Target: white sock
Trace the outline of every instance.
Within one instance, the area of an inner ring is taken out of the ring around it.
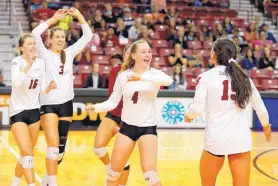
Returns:
[[[21,180],[22,179],[15,176],[13,179],[11,186],[18,186]]]
[[[111,168],[111,163],[110,163],[106,165],[107,170],[108,172]]]
[[[34,182],[33,184],[29,184],[28,186],[36,186]]]
[[[57,176],[55,175],[51,175],[53,176],[49,176],[47,177],[48,185],[51,186],[57,186]]]

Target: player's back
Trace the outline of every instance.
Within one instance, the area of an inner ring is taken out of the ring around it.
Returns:
[[[215,68],[206,72],[199,77],[204,78],[207,93],[206,100],[206,116],[207,122],[205,139],[206,143],[205,146],[210,149],[213,148],[214,152],[222,154],[231,153],[232,147],[230,146],[239,146],[236,148],[246,148],[246,146],[251,148],[251,142],[250,133],[249,124],[250,122],[246,114],[246,110],[238,107],[235,101],[235,92],[232,91],[231,86],[231,82],[230,77],[227,76],[225,72],[225,66],[219,66]],[[233,139],[237,138],[237,140]]]

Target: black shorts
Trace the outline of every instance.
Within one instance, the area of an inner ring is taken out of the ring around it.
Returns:
[[[109,112],[108,111],[105,117],[110,119],[117,123],[119,126],[121,123],[121,117],[115,116],[113,115]]]
[[[40,119],[40,111],[38,107],[37,109],[25,110],[17,114],[10,117],[10,124],[12,125],[17,122],[22,122],[28,124],[26,125],[30,125],[39,121]]]
[[[219,157],[225,157],[225,155],[216,155],[208,151],[207,150],[208,153],[214,156]]]
[[[62,104],[52,105],[45,105],[41,106],[40,111],[40,115],[42,115],[50,113],[54,113],[58,115],[58,117],[72,117],[73,115],[73,101],[71,100],[67,102]]]
[[[128,137],[134,141],[137,141],[141,136],[149,134],[158,136],[157,135],[157,126],[142,127],[132,126],[134,125],[129,125],[124,122],[122,122],[122,127],[121,125],[120,130],[119,132],[124,135]]]

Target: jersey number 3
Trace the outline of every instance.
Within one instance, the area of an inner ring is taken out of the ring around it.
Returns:
[[[135,91],[132,97],[133,104],[137,104],[138,100],[138,96],[139,92],[137,91]]]
[[[223,93],[221,99],[222,100],[228,100],[229,99],[228,90],[229,90],[228,87],[229,85],[228,80],[224,80],[223,83]],[[231,100],[235,100],[235,94],[231,94],[230,97]]]
[[[59,74],[62,75],[63,75],[64,71],[64,65],[61,65],[60,68]]]
[[[38,79],[31,79],[31,82],[29,86],[29,89],[35,89],[37,87],[38,83]]]

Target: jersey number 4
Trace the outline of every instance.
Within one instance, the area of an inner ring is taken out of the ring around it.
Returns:
[[[229,98],[228,92],[229,88],[228,90],[229,83],[228,80],[225,80],[222,82],[223,86],[223,93],[221,99],[222,100],[228,100]],[[231,100],[235,100],[236,99],[235,94],[231,94],[230,97]]]
[[[29,89],[35,89],[37,87],[38,83],[38,79],[31,79],[31,82],[29,86]]]
[[[139,92],[137,91],[135,91],[132,97],[133,104],[137,104],[138,100],[138,96]]]

